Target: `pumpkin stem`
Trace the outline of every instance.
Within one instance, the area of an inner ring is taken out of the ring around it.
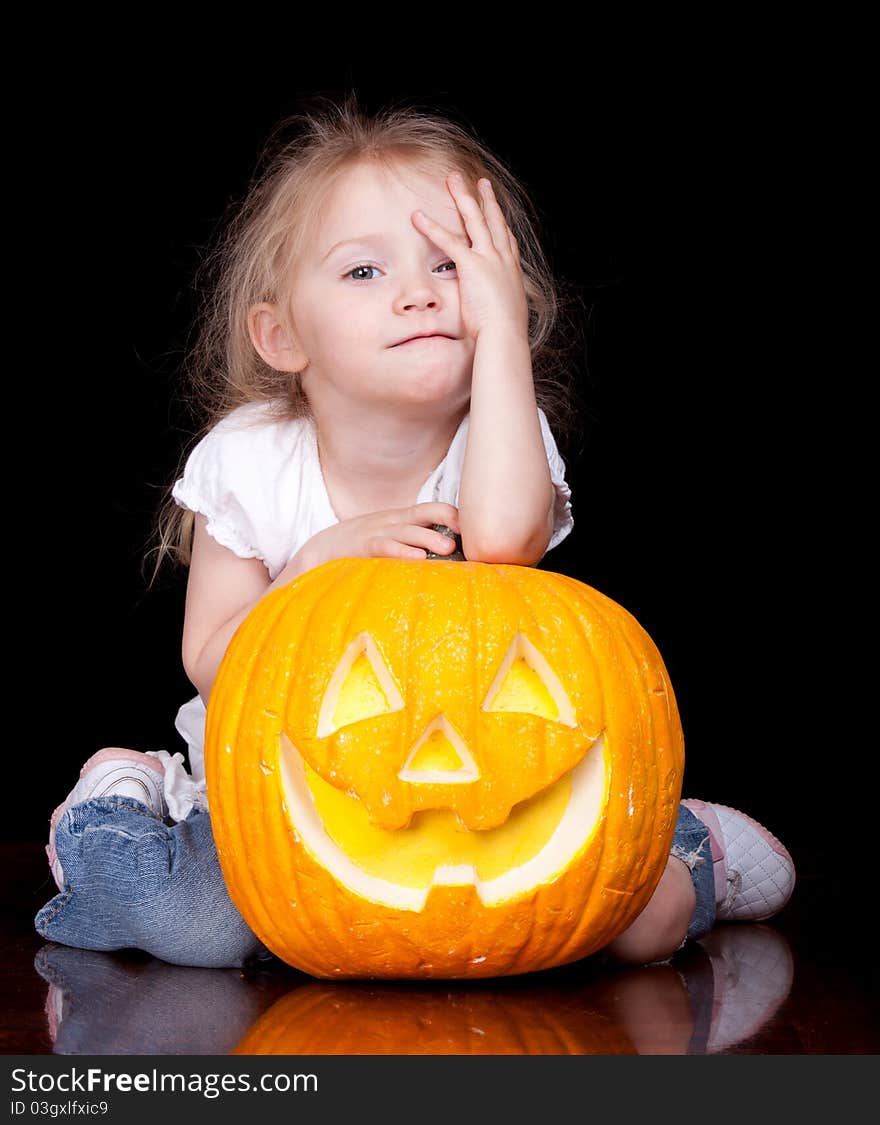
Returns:
[[[427,554],[427,559],[450,561],[466,561],[463,553],[461,537],[447,526],[443,525],[432,525],[432,530],[439,532],[445,536],[454,540],[457,549],[452,553],[448,555],[443,555],[428,551]]]

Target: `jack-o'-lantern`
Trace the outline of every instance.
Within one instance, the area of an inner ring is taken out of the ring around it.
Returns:
[[[281,959],[317,977],[473,978],[521,973],[571,962],[604,946],[627,927],[646,905],[664,869],[675,824],[683,764],[683,739],[674,696],[660,653],[637,621],[614,601],[573,578],[535,568],[468,562],[409,561],[371,558],[334,560],[308,572],[258,602],[229,644],[210,698],[206,734],[208,796],[218,853],[230,896],[256,934]]]

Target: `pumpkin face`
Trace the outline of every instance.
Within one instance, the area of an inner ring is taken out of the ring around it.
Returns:
[[[477,977],[529,971],[572,961],[603,946],[629,925],[646,904],[666,864],[680,794],[683,742],[674,697],[660,656],[644,629],[619,605],[574,579],[530,568],[480,563],[345,559],[326,563],[261,601],[239,628],[220,667],[208,707],[206,767],[213,830],[229,893],[251,928],[280,958],[318,977]]]

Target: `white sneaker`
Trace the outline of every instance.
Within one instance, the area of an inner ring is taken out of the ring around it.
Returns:
[[[766,919],[780,911],[791,897],[796,879],[793,860],[784,845],[763,826],[740,811],[721,805],[695,800],[683,800],[684,804],[705,824],[709,832],[714,869],[718,920],[755,921]]]
[[[126,749],[113,747],[102,749],[85,762],[80,772],[80,778],[65,800],[54,811],[50,820],[49,842],[46,851],[52,875],[60,891],[64,889],[64,874],[55,849],[55,833],[58,822],[67,809],[92,798],[114,795],[131,797],[143,803],[158,817],[167,817],[168,810],[163,791],[164,768],[161,761],[141,753]]]

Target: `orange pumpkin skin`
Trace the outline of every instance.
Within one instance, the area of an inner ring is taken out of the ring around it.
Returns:
[[[614,601],[573,578],[524,566],[341,558],[310,571],[259,602],[232,639],[215,681],[208,709],[205,751],[209,803],[219,858],[230,895],[255,934],[281,959],[314,976],[328,978],[477,978],[529,972],[572,962],[606,946],[638,917],[662,876],[674,832],[684,761],[683,738],[675,699],[660,653],[640,624]],[[486,905],[473,884],[432,886],[422,909],[400,909],[353,890],[308,847],[292,818],[280,766],[282,740],[287,738],[318,777],[364,805],[371,822],[401,838],[416,814],[432,809],[452,809],[466,830],[478,834],[505,824],[513,809],[573,770],[602,736],[605,790],[599,813],[580,849],[564,869],[506,900]],[[328,687],[347,648],[368,634],[398,690],[404,706],[319,735]],[[515,635],[523,636],[543,656],[568,698],[574,718],[569,725],[534,714],[487,710],[482,706]],[[399,776],[415,744],[442,713],[475,762],[479,776],[465,784],[412,784]]]

